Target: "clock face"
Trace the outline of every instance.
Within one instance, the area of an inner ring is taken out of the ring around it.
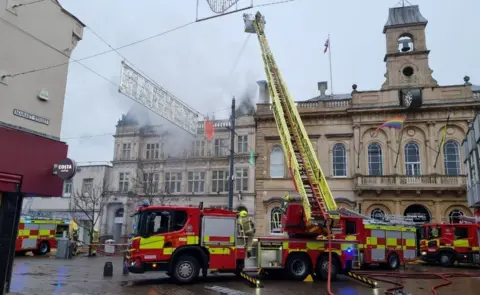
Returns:
[[[408,108],[411,104],[413,99],[413,94],[409,91],[405,93],[404,92],[403,98],[403,102],[404,106]]]

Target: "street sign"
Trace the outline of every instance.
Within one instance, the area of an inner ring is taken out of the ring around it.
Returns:
[[[54,165],[54,174],[55,174],[60,178],[64,180],[68,180],[72,179],[75,175],[77,171],[77,167],[76,162],[68,158],[65,158],[65,159]]]
[[[134,100],[143,106],[193,135],[197,135],[197,131],[199,118],[199,113],[181,101],[172,94],[154,82],[142,75],[122,61],[121,74],[121,78],[119,92]]]

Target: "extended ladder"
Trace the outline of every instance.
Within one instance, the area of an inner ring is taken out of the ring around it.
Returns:
[[[338,217],[336,210],[337,206],[320,165],[314,149],[303,124],[294,101],[290,95],[269,47],[264,30],[265,22],[264,18],[258,11],[253,18],[253,15],[244,14],[245,27],[245,32],[256,34],[259,41],[263,57],[270,95],[272,99],[272,107],[275,120],[279,133],[281,141],[290,172],[294,181],[295,188],[301,196],[304,209],[304,216],[306,225],[322,225],[330,218]]]

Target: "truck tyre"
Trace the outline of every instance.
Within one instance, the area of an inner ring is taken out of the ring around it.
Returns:
[[[297,253],[298,254],[293,254],[287,259],[286,268],[287,273],[293,280],[300,281],[304,281],[307,276],[311,274],[311,263],[309,259],[306,255],[299,254]]]
[[[48,242],[44,241],[45,242],[41,242],[37,250],[33,251],[32,252],[36,255],[45,255],[50,251],[50,247]]]
[[[328,280],[328,270],[329,262],[328,255],[323,255],[319,260],[317,264],[316,270],[316,274],[321,280],[326,281]],[[331,281],[335,281],[339,272],[339,264],[336,257],[332,255],[331,276]]]
[[[400,266],[400,261],[399,256],[395,253],[391,253],[388,258],[387,264],[389,269],[394,270],[398,269]]]
[[[449,267],[453,265],[454,261],[453,256],[451,253],[447,252],[443,252],[441,253],[440,254],[439,261],[441,266],[445,267]]]
[[[176,259],[173,267],[171,275],[178,283],[183,284],[189,284],[194,282],[198,277],[200,268],[197,259],[191,256],[185,255],[186,256],[181,256]]]

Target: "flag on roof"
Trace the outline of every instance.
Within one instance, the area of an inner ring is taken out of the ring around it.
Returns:
[[[387,128],[402,129],[405,121],[406,120],[406,116],[402,115],[404,116],[397,116],[385,122],[379,126],[376,130],[377,133],[379,129]]]

